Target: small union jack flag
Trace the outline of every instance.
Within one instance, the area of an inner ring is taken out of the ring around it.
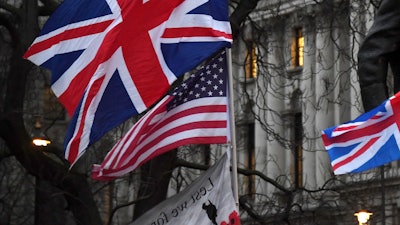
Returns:
[[[232,39],[228,13],[228,0],[65,0],[51,17],[24,56],[36,64],[50,69],[52,73],[51,83],[53,90],[72,118],[65,142],[65,156],[72,164],[82,155],[86,148],[101,137],[107,132],[127,119],[144,111],[162,97],[177,78],[193,68],[218,50],[231,45]]]
[[[354,120],[341,125],[329,128],[323,131],[322,138],[327,151],[330,158],[332,167],[335,174],[343,174],[347,173],[360,172],[377,167],[396,160],[400,159],[400,147],[399,149],[400,137],[399,129],[400,121],[400,92],[395,95],[374,109],[360,116]]]

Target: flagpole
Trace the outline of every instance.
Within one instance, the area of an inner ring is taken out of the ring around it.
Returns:
[[[232,68],[231,48],[226,48],[226,52],[228,73],[228,79],[229,89],[228,93],[229,93],[228,97],[229,101],[229,116],[230,138],[230,146],[232,153],[232,167],[233,187],[234,197],[237,209],[238,211],[239,209],[238,184],[237,163],[237,156],[236,151],[237,153],[236,144],[236,135],[234,111],[233,81]]]

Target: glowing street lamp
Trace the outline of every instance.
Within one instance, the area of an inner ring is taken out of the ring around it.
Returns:
[[[353,215],[356,216],[359,223],[359,225],[362,225],[367,224],[370,218],[373,214],[374,213],[369,212],[366,210],[362,210],[358,212]]]
[[[50,144],[51,142],[51,141],[45,138],[41,137],[34,137],[32,141],[35,146],[42,146],[44,147]]]
[[[33,133],[32,141],[35,146],[40,146],[45,147],[51,143],[51,142],[41,130],[42,127],[39,115],[36,119],[36,120]]]

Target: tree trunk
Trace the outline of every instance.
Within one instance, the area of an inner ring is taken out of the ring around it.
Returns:
[[[38,28],[37,22],[38,18],[37,7],[37,1],[23,1],[18,13],[15,17],[19,23],[17,26],[7,28],[13,40],[13,54],[10,61],[10,68],[7,80],[7,87],[5,99],[5,103],[3,115],[0,115],[0,137],[3,139],[10,150],[25,169],[39,180],[44,180],[61,191],[49,187],[39,191],[38,201],[45,200],[46,195],[53,195],[57,192],[63,193],[68,205],[74,216],[77,224],[87,225],[102,224],[99,214],[97,206],[94,201],[90,186],[85,175],[72,173],[68,170],[69,164],[55,161],[44,153],[40,147],[36,147],[32,144],[31,139],[24,125],[23,116],[23,108],[26,84],[26,79],[33,65],[28,61],[23,59],[22,56],[37,34]],[[44,212],[38,207],[38,221],[44,219],[39,217]],[[46,213],[53,213],[57,210],[47,212],[45,209]],[[51,149],[51,147],[46,147],[46,150]],[[43,209],[50,206],[46,205]]]
[[[102,224],[99,214],[97,206],[93,198],[90,186],[85,175],[83,174],[74,174],[68,170],[68,164],[62,164],[55,161],[44,154],[43,147],[35,147],[32,143],[30,138],[24,127],[21,114],[15,113],[2,117],[0,120],[0,137],[2,137],[9,148],[13,153],[17,159],[26,170],[37,178],[49,181],[54,186],[61,190],[68,204],[69,209],[71,210],[77,223],[83,225]],[[46,147],[48,149],[52,147]]]
[[[155,206],[162,201],[166,199],[169,184],[175,164],[177,157],[177,151],[173,150],[157,157],[145,164],[140,168],[141,172],[141,180],[138,197],[150,196],[145,199],[140,201],[135,205],[134,214],[134,219],[138,218],[147,211]]]
[[[55,188],[47,181],[36,178],[35,185],[35,221],[34,225],[45,225],[64,224],[66,220],[65,211],[66,204],[62,194],[61,190]]]
[[[246,19],[246,18],[256,7],[259,1],[260,0],[241,0],[231,15],[230,20],[232,30],[232,34],[234,38],[238,36],[241,29],[241,26]]]

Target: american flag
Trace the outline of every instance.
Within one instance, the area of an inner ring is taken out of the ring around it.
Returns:
[[[166,96],[153,108],[140,119],[124,136],[113,148],[107,155],[102,164],[93,166],[92,176],[94,179],[105,180],[113,179],[124,175],[130,172],[149,160],[157,156],[180,146],[191,144],[227,143],[227,122],[228,118],[227,111],[227,73],[226,56],[225,51],[213,59],[180,85],[172,94]]]
[[[65,156],[73,164],[84,152],[87,147],[99,139],[107,132],[129,118],[142,112],[161,98],[177,78],[197,65],[221,48],[230,46],[232,41],[227,0],[69,0],[65,0],[49,19],[40,33],[24,56],[36,64],[50,69],[52,73],[51,83],[52,89],[72,118],[65,142]]]
[[[323,131],[322,138],[327,151],[330,158],[332,167],[335,174],[343,174],[347,173],[360,172],[377,167],[396,160],[400,159],[400,147],[399,149],[400,137],[399,129],[400,121],[400,92],[399,92],[376,108],[360,116],[354,120],[341,125],[329,128]]]

